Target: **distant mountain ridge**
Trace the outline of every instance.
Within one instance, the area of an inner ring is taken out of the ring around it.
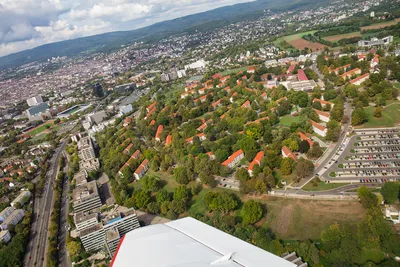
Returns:
[[[312,7],[317,3],[320,4],[329,0],[258,0],[254,2],[244,3],[228,6],[167,21],[160,22],[143,28],[129,31],[120,31],[107,33],[47,44],[31,49],[0,57],[0,70],[15,67],[37,61],[42,62],[52,57],[63,56],[73,56],[103,52],[110,52],[136,41],[143,41],[152,42],[178,33],[193,32],[197,29],[209,30],[223,26],[232,23],[249,19],[255,19],[262,15],[264,10],[269,9],[274,11]]]

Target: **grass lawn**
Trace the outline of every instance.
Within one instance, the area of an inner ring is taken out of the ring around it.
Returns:
[[[343,202],[339,201],[322,201],[310,200],[288,199],[273,197],[267,197],[260,201],[267,205],[267,216],[262,220],[266,227],[270,227],[279,239],[288,240],[296,240],[319,239],[321,231],[325,229],[330,225],[336,222],[354,227],[356,227],[357,223],[365,216],[365,209],[356,201]]]
[[[399,88],[400,90],[400,82],[396,82],[395,84],[394,82],[394,87],[397,88]]]
[[[235,74],[239,72],[240,71],[247,71],[247,67],[243,67],[239,68],[227,70],[221,73],[222,76],[225,76],[231,74],[231,73],[235,73]]]
[[[380,249],[374,248],[370,249],[363,249],[361,252],[360,258],[359,260],[359,264],[363,264],[367,262],[368,261],[372,261],[375,263],[379,263],[384,260],[385,256],[383,252]]]
[[[46,133],[41,133],[43,134],[39,134],[35,136],[30,140],[33,141],[33,142],[45,139],[48,134]]]
[[[368,114],[368,122],[364,123],[361,128],[389,127],[392,127],[396,125],[394,124],[400,123],[400,103],[395,103],[388,106],[387,106],[383,109],[382,116],[381,118],[375,118],[373,115],[375,107],[369,107],[365,108],[366,113]]]
[[[360,32],[352,32],[350,33],[342,34],[330,36],[324,37],[322,38],[328,41],[334,42],[344,38],[350,38],[354,37],[361,36]]]
[[[285,182],[286,180],[287,185],[291,183],[292,182],[294,177],[294,173],[292,173],[292,175],[285,176],[283,175],[282,174],[280,170],[277,169],[273,171],[273,175],[275,178],[277,186],[278,185],[280,181],[284,180]]]
[[[30,134],[28,135],[34,136],[32,135],[37,135],[48,129],[47,126],[48,128],[47,124],[48,125],[51,127],[53,124],[53,122],[48,122],[50,123],[46,123],[39,126],[28,132]]]
[[[280,120],[280,125],[287,126],[289,127],[291,124],[295,122],[295,123],[299,123],[300,121],[300,116],[284,115],[286,116],[281,117]]]
[[[346,185],[348,185],[344,183],[326,183],[322,181],[318,182],[316,181],[318,180],[314,179],[301,188],[305,191],[321,191],[333,189]],[[317,186],[314,186],[313,182],[315,181],[317,184]]]

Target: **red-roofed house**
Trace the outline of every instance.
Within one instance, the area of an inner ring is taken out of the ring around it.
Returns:
[[[296,64],[292,64],[294,65],[290,65],[287,71],[287,75],[288,74],[294,73],[293,72],[296,66]]]
[[[305,70],[299,69],[298,72],[298,81],[308,81],[308,79],[304,71]]]
[[[298,132],[298,134],[300,138],[300,139],[304,141],[304,140],[308,142],[309,145],[311,148],[314,143],[310,138],[303,133],[302,132]]]
[[[232,168],[242,159],[244,158],[244,154],[242,150],[239,150],[234,153],[226,160],[222,163],[222,165],[227,167]]]
[[[255,73],[256,68],[257,67],[251,66],[247,68],[247,72],[250,73]]]
[[[195,135],[199,138],[200,141],[202,141],[206,140],[206,137],[204,133],[200,133],[200,134]],[[194,136],[192,137],[190,137],[185,140],[186,143],[191,144],[193,143]]]
[[[147,110],[145,111],[150,112],[150,109],[151,111],[154,107],[155,109],[155,107],[157,103],[158,102],[154,102],[145,109]]]
[[[350,78],[352,77],[350,76],[361,74],[361,69],[357,68],[354,69],[349,71],[348,71],[341,75],[341,76],[343,79]]]
[[[212,76],[212,79],[221,79],[222,77],[223,76],[219,73],[215,74]]]
[[[350,84],[357,85],[361,85],[361,82],[362,84],[365,80],[369,79],[370,75],[369,73],[366,73],[354,79],[350,80]]]
[[[192,101],[195,103],[200,102],[202,103],[206,101],[207,99],[207,95],[204,95]]]
[[[155,124],[155,120],[154,119],[150,122],[150,126],[153,126]]]
[[[221,104],[222,99],[220,99],[212,103],[212,106],[214,110],[218,107],[222,105]]]
[[[141,178],[145,175],[149,167],[148,165],[149,161],[146,159],[145,159],[136,170],[134,173],[135,179],[139,180]]]
[[[330,70],[330,73],[334,72],[337,76],[338,75],[340,70],[343,69],[345,72],[351,65],[352,64],[347,64],[343,66],[341,66],[333,70]]]
[[[327,128],[324,126],[312,120],[311,120],[313,131],[323,137],[325,137],[327,133]]]
[[[207,152],[206,154],[208,155],[210,160],[214,160],[215,158],[214,154],[211,152]]]
[[[242,104],[241,107],[242,108],[250,108],[251,104],[249,100],[248,100]]]
[[[236,92],[234,92],[230,98],[230,102],[233,103],[234,101],[234,99],[233,98],[239,94]]]
[[[321,103],[321,106],[324,107],[328,104],[331,106],[332,109],[334,107],[334,103],[320,99],[316,98],[315,99],[314,97],[313,102],[317,102]]]
[[[212,121],[212,119],[209,119],[209,120],[201,125],[197,128],[197,131],[201,132],[205,130],[207,127],[207,123],[213,122]]]
[[[230,77],[230,75],[228,75],[223,77],[219,80],[223,83],[225,83]]]
[[[284,100],[287,100],[287,97],[283,97],[279,99],[278,98],[275,102],[277,103],[275,104],[280,104],[278,103]]]
[[[379,62],[379,58],[376,54],[375,57],[371,60],[370,67],[373,68],[378,65],[380,61]]]
[[[268,97],[266,91],[265,93],[264,91],[261,95],[261,96],[265,101]]]
[[[130,144],[124,149],[123,154],[126,155],[130,155],[131,150],[133,146],[132,142],[131,144]]]
[[[287,146],[283,146],[281,151],[282,153],[283,158],[287,158],[287,157],[291,158],[295,161],[297,161],[297,158]]]
[[[225,91],[229,93],[230,91],[230,87],[228,86],[224,88],[224,92]]]
[[[125,127],[131,124],[132,120],[132,118],[128,117],[126,117],[123,124],[123,127]]]
[[[132,154],[131,159],[138,159],[141,154],[140,150],[137,150]]]
[[[167,146],[171,144],[172,142],[172,135],[168,135],[166,138],[166,141],[165,146]]]
[[[317,114],[319,117],[319,119],[325,122],[329,122],[330,118],[330,116],[329,112],[324,112],[313,108],[313,109]]]
[[[253,160],[250,164],[248,168],[248,172],[251,177],[253,176],[253,169],[256,163],[259,167],[264,156],[264,152],[262,150],[260,153],[259,151]]]
[[[156,141],[161,141],[161,135],[163,131],[163,126],[161,125],[159,125],[155,136]]]
[[[147,114],[144,119],[145,120],[147,120],[156,110],[156,109],[154,106]]]

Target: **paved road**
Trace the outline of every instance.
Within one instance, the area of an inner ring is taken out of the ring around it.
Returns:
[[[58,241],[59,251],[58,258],[59,266],[64,267],[68,267],[72,266],[71,264],[69,255],[66,246],[66,240],[69,233],[68,230],[68,224],[69,202],[69,183],[68,178],[66,175],[64,178],[62,196],[61,204],[60,219],[59,239]],[[64,169],[65,174],[69,168],[69,163],[66,155],[64,151],[64,158],[66,162]]]
[[[350,119],[349,120],[344,126],[342,130],[343,134],[341,134],[338,141],[335,146],[329,153],[325,160],[316,168],[315,169],[312,176],[308,179],[304,179],[296,186],[291,189],[300,189],[311,180],[318,174],[325,173],[326,169],[324,167],[332,161],[332,159],[335,155],[345,139],[350,125]],[[348,116],[350,118],[351,112],[350,104],[346,102],[345,103],[345,111],[344,116]],[[324,180],[329,181],[329,178],[326,177],[322,175],[320,175],[321,180]]]
[[[52,187],[57,175],[58,167],[58,160],[67,143],[64,140],[56,149],[50,161],[50,166],[46,177],[47,181],[42,196],[35,199],[35,203],[33,211],[33,217],[34,217],[31,229],[31,235],[27,250],[27,255],[24,266],[46,266],[46,256],[49,222],[52,208],[53,192]]]

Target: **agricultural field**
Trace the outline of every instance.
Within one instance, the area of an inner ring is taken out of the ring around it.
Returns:
[[[400,22],[400,18],[398,18],[392,21],[390,21],[379,23],[378,23],[363,27],[361,27],[361,31],[366,30],[373,29],[377,29],[384,28],[390,26],[395,25]]]
[[[325,39],[327,41],[331,42],[335,42],[340,40],[344,38],[361,37],[361,36],[360,32],[354,32],[350,33],[342,34],[337,35],[329,36],[322,38]]]
[[[364,123],[361,128],[389,127],[392,127],[396,125],[394,124],[400,123],[400,103],[394,103],[389,105],[384,108],[382,113],[382,117],[380,118],[375,118],[373,114],[374,114],[374,111],[375,107],[369,107],[365,108],[365,110],[368,115],[368,122]]]
[[[325,45],[318,43],[310,42],[301,38],[305,35],[312,34],[316,32],[317,31],[307,31],[309,32],[304,32],[278,38],[278,39],[273,43],[278,44],[284,40],[285,41],[297,49],[302,50],[307,47],[308,48],[312,49],[313,51],[320,50],[324,49]]]

